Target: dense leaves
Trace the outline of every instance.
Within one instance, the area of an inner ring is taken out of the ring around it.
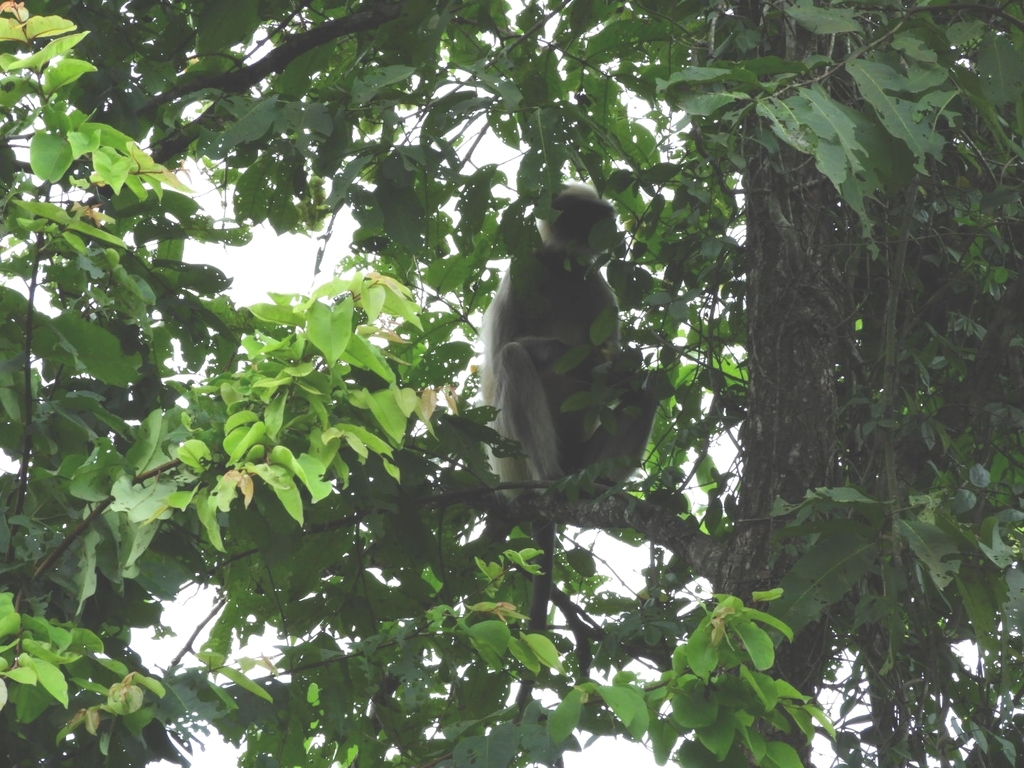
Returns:
[[[197,736],[214,727],[254,765],[550,765],[602,734],[645,743],[659,764],[808,766],[811,737],[846,765],[1015,765],[1021,760],[1024,473],[1024,213],[1024,15],[1016,4],[597,2],[346,2],[32,0],[0,3],[0,447],[0,750],[9,765],[144,765],[160,757],[186,765]],[[643,471],[628,489],[607,493],[587,475],[507,506],[495,501],[485,450],[516,451],[486,427],[492,413],[474,406],[476,328],[507,259],[538,244],[532,216],[549,216],[551,196],[566,178],[588,178],[615,204],[627,235],[603,265],[620,301],[630,358],[655,370],[662,404]],[[265,224],[277,233],[320,233],[318,264],[340,262],[307,296],[274,292],[274,273],[293,269],[289,253],[274,252],[266,301],[239,309],[225,295],[231,276],[184,258],[192,242],[244,247]],[[561,524],[552,632],[527,633],[522,614],[537,553],[524,522],[539,515]],[[139,656],[137,640],[162,627],[162,606],[194,584],[215,594],[214,612],[177,631],[183,650],[166,670]],[[624,585],[604,551],[633,546],[644,572]],[[257,659],[238,650],[269,628],[281,641]],[[520,680],[533,680],[538,699],[521,712],[509,705]],[[218,189],[224,210],[203,210],[192,189]]]

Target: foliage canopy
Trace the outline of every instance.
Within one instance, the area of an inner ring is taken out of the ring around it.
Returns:
[[[192,738],[209,726],[245,749],[245,765],[548,766],[597,734],[647,742],[659,764],[809,766],[808,740],[818,733],[843,765],[1019,765],[1021,733],[1024,477],[1024,216],[1024,14],[1015,3],[538,1],[514,8],[501,0],[267,3],[256,0],[39,0],[0,3],[0,421],[0,550],[0,749],[9,765],[144,765],[161,757],[185,765]],[[550,214],[550,198],[567,177],[591,179],[620,212],[627,238],[606,265],[630,346],[664,377],[664,400],[643,472],[627,492],[605,493],[584,476],[507,508],[494,501],[485,449],[510,450],[487,426],[491,413],[475,406],[474,327],[501,277],[495,263],[536,246],[532,216]],[[189,241],[244,247],[264,223],[278,233],[318,233],[321,256],[343,252],[340,271],[307,296],[275,294],[244,310],[225,297],[231,276],[184,258]],[[161,605],[196,583],[217,590],[209,639],[200,649],[183,633],[181,655],[169,670],[150,669],[132,643],[161,621]],[[530,635],[520,623],[536,552],[521,520],[544,515],[566,526],[556,564],[555,631]],[[648,549],[642,585],[626,591],[588,544],[594,538]],[[242,659],[236,649],[269,626],[284,640],[272,657]],[[521,713],[507,704],[521,678],[545,694]],[[224,211],[214,218],[189,189],[210,184],[223,193]],[[736,441],[740,459],[722,463],[721,441]],[[695,583],[712,584],[715,600],[699,600]]]

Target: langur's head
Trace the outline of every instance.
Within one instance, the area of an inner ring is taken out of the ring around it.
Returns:
[[[604,249],[594,250],[590,245],[590,236],[594,227],[603,222],[609,222],[613,228],[615,224],[615,215],[613,207],[608,202],[603,200],[590,185],[575,183],[566,186],[552,201],[552,208],[558,212],[558,216],[552,221],[538,220],[538,226],[544,245],[565,248],[576,251],[581,254],[591,255]]]

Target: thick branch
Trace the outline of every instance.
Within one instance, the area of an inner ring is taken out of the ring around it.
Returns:
[[[329,21],[304,33],[291,37],[262,58],[245,67],[226,73],[183,83],[151,98],[141,109],[142,114],[151,115],[157,108],[187,95],[213,89],[224,93],[243,93],[272,74],[281,72],[300,55],[345,36],[371,30],[398,18],[403,7],[401,2],[372,4],[347,16]],[[174,130],[151,147],[151,153],[156,162],[165,163],[178,154],[193,141],[200,126],[210,119],[211,109],[207,108],[198,118]]]
[[[727,542],[711,538],[700,531],[695,520],[681,518],[672,511],[624,494],[615,494],[592,500],[569,501],[557,494],[521,496],[511,503],[507,503],[491,493],[489,497],[474,501],[475,505],[500,518],[515,521],[545,519],[586,529],[613,529],[630,528],[641,534],[649,541],[685,559],[698,575],[714,581],[727,550]]]
[[[315,48],[344,36],[373,29],[398,18],[403,6],[401,2],[371,4],[367,9],[356,11],[347,16],[329,21],[304,33],[289,38],[260,60],[237,70],[181,84],[151,98],[140,110],[143,114],[150,114],[160,106],[174,101],[183,96],[209,89],[217,90],[227,93],[241,93],[255,85],[268,76],[282,71],[299,56]]]

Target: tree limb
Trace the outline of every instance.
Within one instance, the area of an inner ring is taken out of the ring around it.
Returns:
[[[347,16],[329,21],[306,32],[291,37],[262,58],[238,70],[183,83],[153,97],[141,108],[140,113],[148,115],[164,104],[172,102],[186,95],[209,89],[230,93],[241,93],[255,85],[269,75],[283,71],[297,57],[315,48],[344,36],[373,29],[398,18],[403,6],[402,2],[371,3],[365,10],[358,10]]]
[[[331,20],[306,32],[290,37],[262,58],[240,69],[182,83],[151,98],[140,110],[141,114],[151,116],[161,106],[175,101],[185,96],[207,90],[215,90],[226,94],[243,93],[270,75],[283,71],[290,63],[303,54],[345,36],[375,29],[398,18],[404,6],[404,2],[376,2],[345,17]],[[200,117],[174,130],[151,147],[151,154],[157,162],[164,163],[190,144],[194,137],[194,131],[210,113],[209,107]]]
[[[52,550],[39,564],[28,581],[29,585],[54,565],[75,540],[85,533],[93,522],[97,518],[107,509],[114,500],[114,496],[111,495],[99,502],[89,515],[67,534],[57,547]],[[132,480],[132,485],[138,484],[179,466],[182,462],[178,459],[173,459],[161,465],[136,475]],[[18,596],[19,602],[22,595],[23,589]]]
[[[623,493],[607,494],[596,499],[586,499],[571,501],[556,493],[542,495],[526,494],[508,502],[488,489],[472,502],[473,506],[500,522],[508,520],[509,526],[522,521],[545,519],[586,529],[613,529],[630,528],[641,534],[650,542],[666,549],[684,559],[692,566],[697,574],[714,582],[727,552],[728,541],[715,539],[701,532],[695,519],[683,519],[672,510],[643,501]],[[469,493],[460,494],[464,500]]]

